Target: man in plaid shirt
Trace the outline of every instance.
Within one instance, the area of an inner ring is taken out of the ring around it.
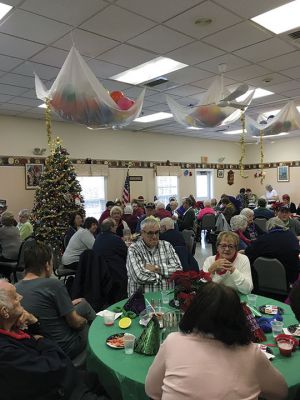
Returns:
[[[158,291],[173,288],[173,283],[168,282],[170,275],[177,270],[181,270],[182,268],[180,261],[174,249],[170,243],[159,239],[160,225],[159,221],[152,217],[148,217],[143,220],[141,224],[141,239],[129,247],[126,266],[128,275],[128,294],[131,295],[141,286],[143,287],[145,292]]]

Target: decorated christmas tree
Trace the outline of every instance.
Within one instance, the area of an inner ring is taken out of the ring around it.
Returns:
[[[58,251],[62,249],[63,245],[63,238],[68,228],[71,215],[77,212],[84,216],[83,201],[80,184],[76,177],[76,174],[67,152],[62,146],[59,137],[53,143],[51,155],[45,159],[45,167],[40,182],[40,187],[36,189],[34,205],[32,212],[32,216],[34,228],[34,233],[38,241],[41,241],[50,244],[52,248]]]

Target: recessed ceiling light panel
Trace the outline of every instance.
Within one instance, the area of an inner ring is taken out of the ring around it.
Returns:
[[[13,7],[11,6],[0,2],[0,21]]]
[[[134,122],[147,123],[165,119],[168,119],[173,117],[173,114],[164,112],[160,112],[156,113],[145,116],[140,117],[135,119]]]

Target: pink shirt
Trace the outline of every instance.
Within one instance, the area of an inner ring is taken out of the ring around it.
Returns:
[[[271,363],[256,345],[252,343],[244,346],[228,346],[217,340],[200,335],[192,334],[184,334],[177,332],[169,335],[160,348],[148,372],[145,385],[146,394],[153,400],[246,400],[257,400],[259,395],[268,400],[281,400],[286,398],[287,392],[287,386],[281,374],[273,367]]]
[[[198,220],[200,221],[204,215],[209,214],[214,214],[216,213],[214,209],[209,207],[205,207],[203,210],[202,208],[198,214],[197,219]]]

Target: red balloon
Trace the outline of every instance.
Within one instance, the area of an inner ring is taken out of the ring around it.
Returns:
[[[111,98],[117,103],[118,103],[118,101],[124,97],[124,96],[123,92],[119,91],[114,91],[110,93]]]
[[[134,102],[134,101],[124,96],[124,97],[121,98],[117,103],[120,109],[123,110],[127,110],[131,108],[133,106]]]

